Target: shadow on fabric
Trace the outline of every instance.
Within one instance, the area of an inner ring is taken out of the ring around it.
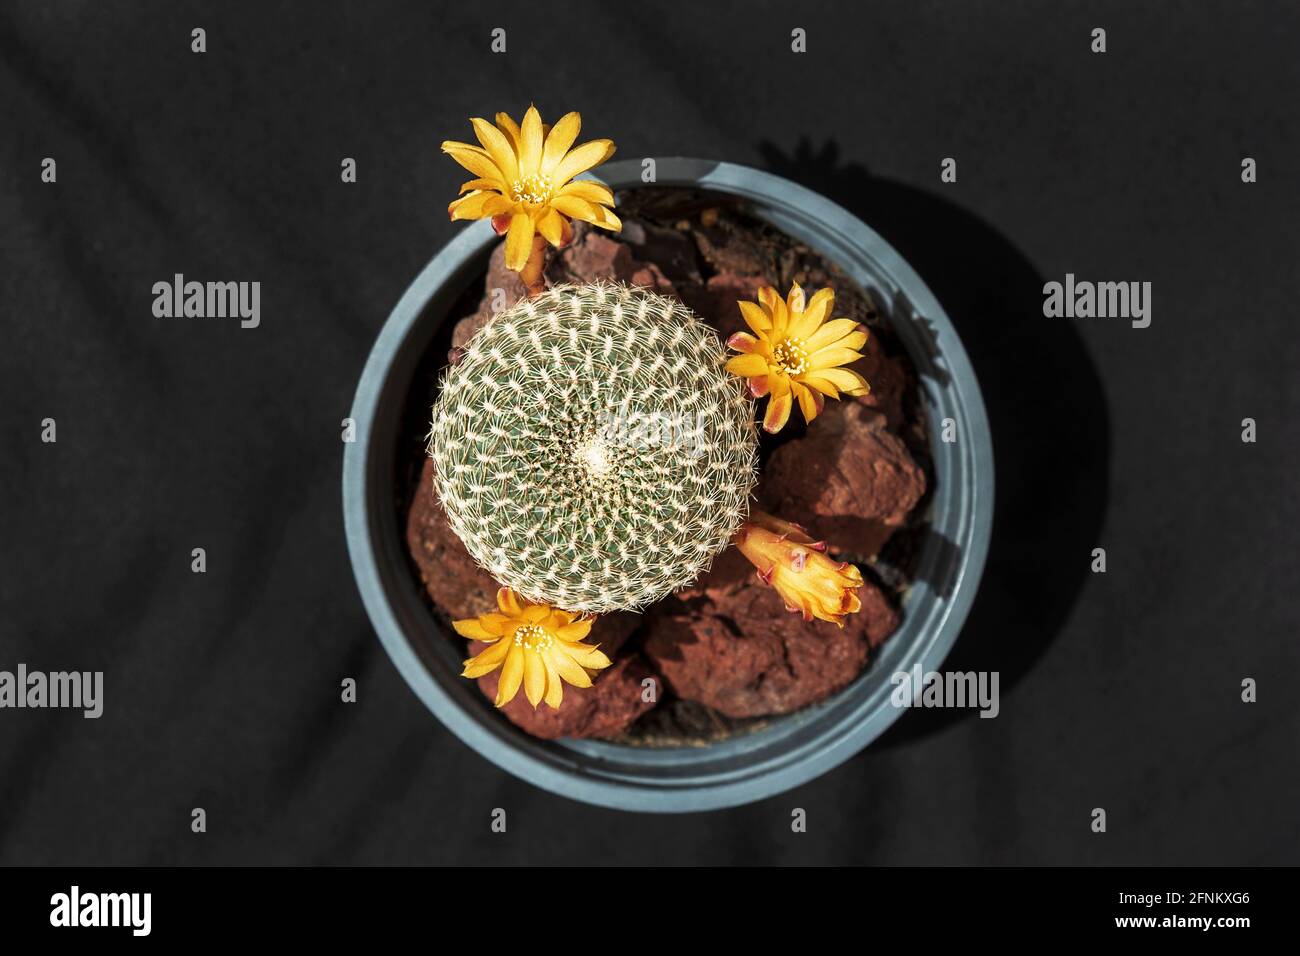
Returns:
[[[1067,320],[1045,318],[1042,311],[1043,278],[1025,256],[991,226],[953,203],[912,187],[875,177],[862,165],[840,161],[838,145],[828,142],[816,151],[804,140],[790,156],[766,142],[758,146],[769,171],[807,186],[848,209],[891,243],[931,288],[956,327],[975,368],[987,407],[994,445],[996,496],[992,543],[980,589],[966,625],[943,667],[944,671],[998,671],[1003,709],[1015,686],[1043,655],[1063,626],[1088,575],[1106,507],[1110,437],[1109,416],[1099,376],[1074,326]],[[919,739],[960,720],[977,719],[976,710],[920,709],[901,718],[872,748],[891,748]]]

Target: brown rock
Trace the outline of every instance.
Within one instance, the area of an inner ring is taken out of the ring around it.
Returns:
[[[477,311],[472,315],[460,320],[452,330],[452,354],[464,346],[481,327],[497,312],[509,307],[526,295],[526,289],[518,273],[506,269],[504,259],[504,241],[495,247],[490,258],[485,284],[485,293]]]
[[[660,294],[675,295],[675,287],[657,264],[644,262],[634,257],[631,245],[610,238],[598,230],[577,223],[573,241],[561,251],[548,269],[548,278],[553,282],[567,281],[584,283],[601,279],[622,281],[634,285],[647,287]]]
[[[491,576],[477,565],[448,523],[433,488],[433,462],[426,459],[408,516],[406,535],[408,551],[418,567],[421,580],[434,603],[453,619],[472,617],[495,610],[498,586]]]
[[[702,598],[715,601],[735,593],[753,582],[756,575],[754,567],[737,548],[730,546],[715,558],[710,569],[704,573],[691,585],[677,592],[677,597],[685,602]]]
[[[901,527],[927,487],[924,472],[914,461],[902,440],[885,429],[885,416],[856,401],[827,401],[825,410],[801,438],[792,440],[775,449],[767,464],[757,493],[764,509],[806,528],[814,538],[827,541],[833,550],[865,557],[874,556],[897,528]]]
[[[879,644],[898,626],[898,616],[881,592],[869,583],[859,590],[864,608],[849,618],[844,630],[822,621],[806,622],[788,613],[774,590],[754,583],[694,612],[662,615],[653,620],[642,649],[673,693],[736,718],[788,713],[824,699],[848,685],[866,665],[870,648]]]
[[[655,263],[673,285],[699,284],[702,280],[698,267],[694,245],[688,237],[680,231],[660,226],[632,217],[624,217],[620,239],[631,246],[635,258],[645,263]]]
[[[754,275],[761,276],[773,273],[771,257],[761,244],[748,232],[743,231],[731,222],[721,222],[712,226],[702,226],[691,231],[700,254],[716,273],[728,273],[736,275]]]
[[[643,679],[655,677],[640,654],[631,654],[621,658],[596,676],[590,688],[565,687],[562,704],[556,710],[543,703],[534,709],[522,691],[501,710],[510,721],[532,735],[543,739],[596,737],[603,738],[617,736],[643,714],[655,706],[655,702],[643,700]],[[479,690],[490,700],[495,700],[500,674],[499,670],[478,679]],[[476,654],[487,646],[478,642],[469,644],[471,654]],[[596,640],[599,621],[592,631],[592,638]],[[656,699],[663,695],[660,691],[655,694]]]
[[[906,367],[900,359],[886,354],[877,335],[872,331],[862,351],[864,359],[853,368],[865,377],[870,387],[869,394],[855,401],[884,413],[889,428],[897,430],[905,425],[903,402],[905,393],[909,383]]]
[[[741,300],[758,301],[758,288],[771,284],[761,275],[743,275],[732,273],[719,273],[710,277],[705,284],[683,285],[679,291],[680,297],[701,319],[716,328],[724,340],[736,331],[749,330],[744,323],[737,303]]]

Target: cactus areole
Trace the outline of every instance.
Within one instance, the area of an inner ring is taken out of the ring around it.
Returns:
[[[570,610],[599,613],[641,607],[693,582],[728,544],[746,515],[756,476],[757,441],[752,406],[743,382],[723,369],[727,357],[719,336],[678,301],[617,283],[557,287],[497,314],[469,341],[460,362],[447,371],[433,409],[429,448],[436,467],[436,489],[451,526],[475,560],[500,582],[532,600]]]

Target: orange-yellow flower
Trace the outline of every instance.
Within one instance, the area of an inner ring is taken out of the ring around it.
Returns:
[[[841,318],[829,321],[835,298],[830,288],[820,290],[807,300],[797,282],[784,301],[773,287],[760,288],[758,303],[743,301],[738,302],[744,320],[755,334],[739,332],[728,338],[728,345],[742,354],[729,359],[726,370],[747,379],[753,397],[769,396],[763,427],[770,433],[778,432],[788,421],[793,403],[797,399],[806,421],[811,422],[822,410],[825,396],[838,399],[841,394],[866,395],[870,385],[856,372],[841,367],[864,357],[858,350],[868,341],[865,329],[853,320]]]
[[[760,580],[776,589],[790,611],[802,614],[806,622],[818,619],[833,623],[842,628],[846,616],[861,610],[861,602],[856,592],[865,583],[860,570],[850,563],[833,561],[824,554],[826,543],[815,541],[798,526],[759,511],[752,511],[749,520],[742,526],[735,539],[736,546],[756,568]]]
[[[543,700],[557,710],[562,703],[563,681],[584,688],[591,686],[593,672],[610,666],[610,659],[594,646],[581,643],[591,630],[593,619],[579,618],[573,613],[526,601],[510,589],[502,587],[497,596],[499,611],[453,622],[454,629],[462,636],[489,644],[485,650],[465,661],[462,676],[473,679],[502,668],[495,704],[500,708],[514,698],[522,685],[534,709]]]
[[[612,140],[597,139],[571,149],[581,129],[581,116],[576,112],[567,113],[551,129],[544,126],[536,108],[531,106],[519,125],[505,113],[497,113],[495,125],[481,118],[470,119],[480,145],[445,141],[440,148],[477,177],[461,186],[462,196],[447,207],[452,220],[492,218],[495,229],[506,234],[506,267],[522,272],[531,254],[535,233],[557,248],[571,237],[570,219],[581,219],[611,231],[621,231],[621,222],[611,210],[615,199],[608,188],[592,181],[572,181],[575,176],[609,159],[616,150]]]

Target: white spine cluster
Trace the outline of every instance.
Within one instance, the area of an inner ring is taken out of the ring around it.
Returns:
[[[433,410],[429,449],[436,465],[436,488],[451,525],[475,560],[498,580],[528,598],[570,610],[600,613],[642,606],[692,582],[727,545],[745,516],[756,477],[756,431],[744,383],[723,369],[726,358],[720,338],[679,302],[633,287],[597,284],[558,287],[498,314],[470,340],[460,362],[447,372]]]

